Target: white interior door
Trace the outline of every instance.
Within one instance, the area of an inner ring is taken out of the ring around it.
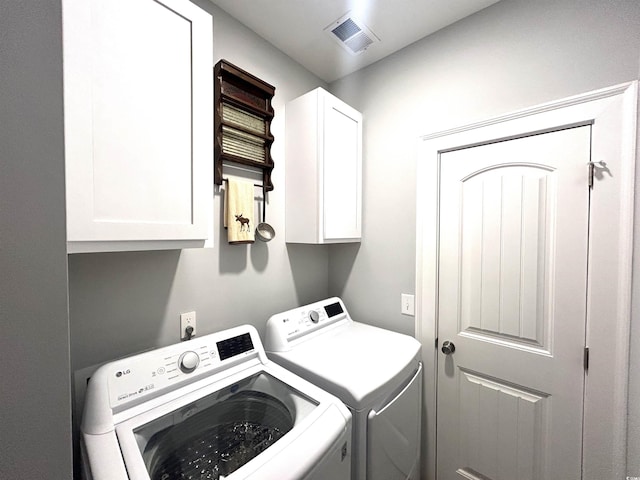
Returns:
[[[591,126],[583,126],[442,153],[440,159],[440,210],[438,322],[439,348],[446,340],[456,345],[453,354],[438,353],[437,442],[437,478],[441,480],[466,479],[499,480],[568,480],[581,478],[582,433],[589,204],[588,172]]]

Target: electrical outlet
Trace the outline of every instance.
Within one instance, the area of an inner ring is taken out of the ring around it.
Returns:
[[[188,340],[196,335],[196,311],[189,312],[180,314],[180,340]],[[190,333],[187,330],[191,326]]]
[[[401,294],[401,313],[405,315],[414,316],[415,314],[414,295],[408,294]]]

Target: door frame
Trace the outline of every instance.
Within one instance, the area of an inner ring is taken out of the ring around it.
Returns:
[[[633,81],[529,108],[489,120],[420,137],[418,148],[416,199],[416,302],[415,335],[422,344],[422,359],[424,366],[424,387],[422,461],[423,479],[436,480],[436,457],[437,339],[439,170],[440,154],[458,148],[486,143],[487,139],[501,140],[518,137],[524,132],[547,132],[570,126],[592,124],[592,158],[594,162],[604,161],[611,174],[596,175],[591,201],[589,245],[589,275],[587,289],[586,339],[590,354],[590,364],[585,380],[583,432],[583,480],[599,480],[603,478],[624,478],[626,467],[626,431],[629,337],[630,329],[634,199],[637,121],[638,81]],[[585,183],[588,176],[585,164]]]

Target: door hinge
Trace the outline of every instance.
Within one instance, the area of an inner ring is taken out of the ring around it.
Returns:
[[[588,371],[589,367],[589,347],[584,347],[584,355],[583,360],[584,370],[587,371]]]
[[[595,169],[595,165],[593,162],[589,162],[588,165],[588,187],[593,190],[594,183]]]

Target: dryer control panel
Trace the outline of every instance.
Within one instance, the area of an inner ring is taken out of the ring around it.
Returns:
[[[339,324],[351,321],[342,301],[335,297],[300,307],[273,316],[268,320],[265,344],[267,351],[287,351],[296,343],[309,338],[313,335],[323,333],[327,327],[335,327]]]

